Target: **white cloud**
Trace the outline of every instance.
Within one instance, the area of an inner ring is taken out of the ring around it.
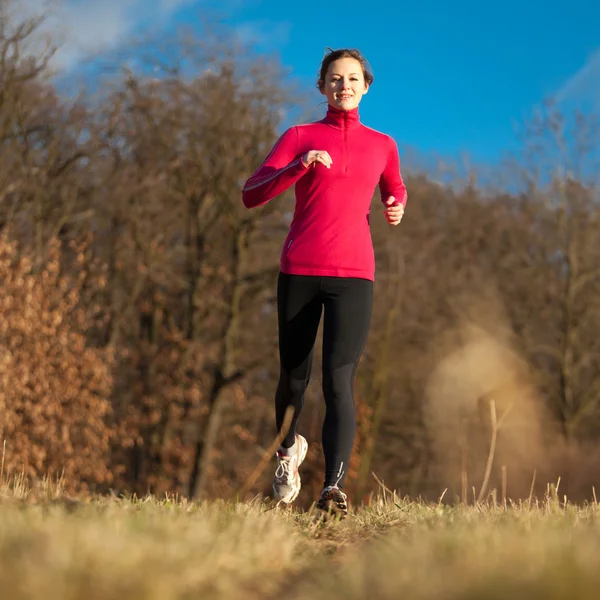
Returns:
[[[600,48],[598,48],[589,58],[585,64],[571,77],[569,78],[555,94],[555,99],[558,104],[565,104],[590,105],[594,108],[600,108]]]
[[[19,16],[39,14],[49,7],[50,16],[44,27],[44,33],[52,36],[61,46],[55,56],[53,66],[61,70],[69,70],[87,58],[115,49],[139,31],[140,26],[154,27],[164,25],[165,19],[183,6],[196,4],[199,0],[160,0],[153,2],[146,0],[58,0],[50,3],[46,0],[16,0],[19,5]]]
[[[49,36],[59,47],[52,61],[52,67],[60,72],[67,72],[88,60],[108,53],[131,41],[133,37],[148,31],[164,29],[175,12],[186,7],[200,6],[206,0],[10,0],[16,8],[17,21],[46,12],[49,16],[41,30],[42,36],[28,48],[31,53],[39,53],[43,36]],[[235,24],[232,34],[243,45],[255,45],[266,49],[284,45],[289,41],[290,24],[286,22],[275,22],[268,19],[255,19]],[[243,5],[243,0],[219,0],[235,12],[238,2]]]

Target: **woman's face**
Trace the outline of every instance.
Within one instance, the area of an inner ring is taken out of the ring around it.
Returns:
[[[335,60],[330,64],[323,83],[321,92],[326,96],[329,104],[334,107],[343,110],[351,110],[357,107],[361,100],[363,95],[367,93],[369,85],[365,82],[361,63],[353,58],[345,57]]]

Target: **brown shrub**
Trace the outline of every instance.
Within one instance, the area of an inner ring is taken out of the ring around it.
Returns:
[[[110,394],[112,385],[109,356],[103,352],[87,346],[85,334],[89,317],[79,305],[81,286],[86,276],[83,248],[73,248],[77,258],[74,277],[61,274],[61,246],[57,240],[50,241],[46,258],[37,265],[5,232],[0,238],[0,283],[3,291],[0,301],[0,439],[6,442],[5,471],[22,471],[32,479],[63,473],[66,489],[83,490],[111,480],[107,462],[110,432],[105,420],[110,411]]]

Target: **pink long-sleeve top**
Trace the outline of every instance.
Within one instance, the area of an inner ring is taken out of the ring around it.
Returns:
[[[366,126],[360,122],[358,110],[344,111],[329,106],[325,118],[313,123],[294,126],[285,131],[264,161],[244,185],[242,192],[243,203],[248,209],[263,205],[295,184],[295,206],[294,215],[280,257],[280,271],[289,274],[363,278],[374,281],[375,263],[369,220],[371,202],[376,186],[380,186],[382,204],[392,195],[398,204],[406,205],[407,194],[400,170],[400,163],[397,145],[391,137]],[[306,168],[300,159],[310,150],[327,151],[332,159],[331,169],[318,162]]]

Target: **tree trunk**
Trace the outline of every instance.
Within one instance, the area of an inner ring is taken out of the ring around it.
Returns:
[[[218,439],[218,435],[221,428],[222,418],[227,399],[227,392],[231,384],[239,378],[241,374],[236,371],[236,360],[235,343],[241,320],[241,304],[244,285],[243,276],[245,261],[252,224],[240,228],[236,233],[233,254],[233,277],[229,308],[227,315],[224,333],[224,340],[220,362],[209,397],[209,411],[207,423],[203,436],[196,444],[194,460],[194,468],[190,479],[189,492],[190,496],[196,499],[206,494],[213,451]]]

